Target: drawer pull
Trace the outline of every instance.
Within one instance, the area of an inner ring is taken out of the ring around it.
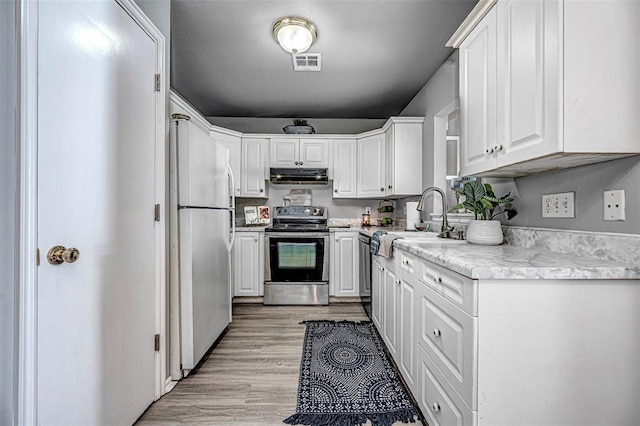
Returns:
[[[440,330],[436,328],[436,329],[433,330],[433,333],[434,337],[440,337],[442,333],[441,332]]]
[[[434,402],[432,406],[434,412],[436,413],[440,411],[440,405],[436,402]]]
[[[440,277],[434,277],[434,282],[437,283],[442,283],[442,278]]]

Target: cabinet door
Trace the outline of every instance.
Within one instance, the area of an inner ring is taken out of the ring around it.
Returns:
[[[268,197],[265,181],[265,171],[266,151],[268,144],[267,139],[257,138],[242,138],[242,162],[241,197],[266,198]]]
[[[341,139],[333,140],[333,198],[357,198],[357,140]]]
[[[384,298],[383,289],[384,270],[377,256],[372,256],[372,281],[371,292],[372,314],[372,320],[381,335],[383,334],[383,302]]]
[[[264,235],[258,232],[237,232],[236,239],[233,250],[234,290],[234,296],[261,296],[263,285],[264,246],[263,242]]]
[[[333,255],[333,262],[330,268],[333,272],[332,276],[334,280],[333,286],[334,290],[334,295],[338,297],[343,296],[359,296],[359,248],[358,233],[352,232],[337,232],[334,234]]]
[[[496,10],[494,6],[470,34],[461,45],[459,49],[461,136],[461,175],[471,175],[484,171],[493,169],[497,166],[493,148],[496,144],[496,48]]]
[[[328,139],[300,139],[299,146],[299,166],[306,168],[327,168],[329,161]]]
[[[400,286],[400,282],[397,278],[395,272],[388,267],[384,267],[383,290],[383,337],[389,351],[396,362],[397,362],[399,335],[399,319],[398,314]]]
[[[418,323],[417,306],[417,287],[414,281],[401,278],[399,286],[400,296],[398,318],[399,316],[399,365],[402,375],[412,392],[416,395],[417,341],[416,323]]]
[[[234,178],[234,193],[236,197],[241,196],[242,179],[241,172],[241,137],[229,135],[212,131],[211,133],[215,140],[226,148],[229,156],[229,162]]]
[[[559,130],[559,124],[561,101],[559,88],[561,51],[562,42],[559,28],[560,12],[563,2],[555,1],[534,0],[522,1],[507,0],[497,3],[497,78],[500,83],[497,88],[498,142],[492,147],[497,154],[497,166],[508,165],[554,153],[563,150]]]
[[[385,134],[379,134],[367,137],[358,140],[357,190],[358,198],[382,198],[385,194],[385,176],[386,172],[385,157]]]
[[[393,124],[385,133],[385,185],[385,195],[389,196],[394,194],[394,189],[395,181],[394,177],[395,175],[394,136],[394,132],[395,128]]]
[[[270,142],[270,166],[276,168],[297,167],[299,164],[299,139],[278,139],[272,138]]]

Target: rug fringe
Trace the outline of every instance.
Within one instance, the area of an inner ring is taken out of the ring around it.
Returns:
[[[369,324],[373,322],[370,320],[355,321],[347,320],[304,320],[298,323],[300,324],[315,323],[344,323],[363,324]]]
[[[418,415],[415,410],[409,408],[391,412],[383,413],[297,413],[282,421],[286,424],[295,425],[318,426],[362,426],[370,419],[372,426],[391,426],[394,422],[411,423],[415,423]]]

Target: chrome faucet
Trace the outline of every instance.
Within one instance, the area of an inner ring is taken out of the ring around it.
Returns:
[[[446,197],[444,191],[437,187],[429,187],[424,190],[422,194],[418,205],[415,210],[422,211],[425,197],[427,193],[432,191],[437,192],[440,194],[442,201],[442,227],[441,231],[438,235],[438,237],[443,238],[452,238],[451,233],[454,228],[449,226],[447,218],[447,208]]]

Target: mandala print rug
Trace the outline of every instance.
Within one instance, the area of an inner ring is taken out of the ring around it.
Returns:
[[[342,321],[305,321],[306,329],[304,340],[299,382],[296,413],[283,421],[291,425],[344,426],[364,425],[370,419],[372,426],[389,426],[398,421],[405,423],[415,422],[417,412],[384,351],[383,346],[371,321],[360,322]]]

